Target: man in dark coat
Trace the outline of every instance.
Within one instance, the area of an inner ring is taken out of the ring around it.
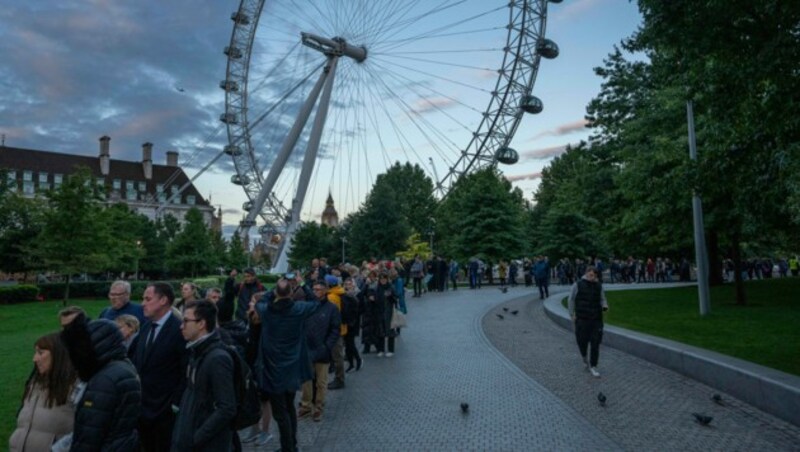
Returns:
[[[328,287],[322,280],[314,283],[313,290],[319,306],[315,313],[305,322],[306,338],[310,357],[314,370],[314,381],[306,381],[302,387],[302,398],[298,416],[303,417],[311,414],[315,422],[321,421],[328,386],[327,371],[332,359],[332,352],[340,337],[341,316],[337,307],[327,299]]]
[[[93,450],[128,452],[139,451],[139,439],[136,429],[141,410],[141,386],[134,367],[127,358],[127,353],[122,335],[114,322],[104,319],[87,322],[86,317],[79,317],[67,326],[61,334],[68,352],[81,380],[86,382],[85,390],[77,403],[71,449],[76,451]]]
[[[247,313],[252,296],[257,293],[264,291],[264,287],[258,280],[255,274],[255,270],[251,268],[244,269],[244,281],[238,286],[237,293],[237,301],[236,318],[247,322]]]
[[[186,354],[186,343],[180,331],[181,321],[171,313],[174,300],[174,291],[168,283],[157,282],[148,285],[143,295],[142,307],[147,320],[132,346],[132,359],[141,380],[142,390],[142,412],[139,422],[139,430],[143,450],[156,452],[169,451],[175,417],[174,411],[179,405],[185,384]]]
[[[228,452],[232,450],[233,440],[233,432],[231,424],[235,416],[237,406],[234,383],[234,363],[216,328],[217,310],[215,305],[209,301],[203,300],[187,304],[181,329],[190,355],[186,373],[187,381],[176,420],[172,441],[172,450],[176,452],[212,451]]]
[[[599,346],[602,340],[603,322],[603,312],[608,311],[608,305],[602,285],[599,281],[598,272],[594,266],[588,264],[584,277],[574,284],[568,300],[569,311],[575,326],[576,338],[583,361],[588,371],[595,377],[599,378],[601,373],[596,369],[598,362]],[[587,360],[587,347],[591,343],[591,354]]]
[[[547,257],[539,256],[536,261],[533,267],[533,271],[535,282],[540,294],[540,299],[544,299],[549,297],[549,286],[550,266]]]
[[[273,292],[265,296],[249,310],[253,322],[262,324],[261,333],[261,345],[256,367],[256,376],[260,389],[268,394],[273,415],[280,432],[281,450],[292,451],[297,450],[297,418],[294,405],[295,395],[304,381],[310,380],[312,376],[305,330],[305,320],[321,306],[318,302],[291,301],[292,290],[287,279],[279,279]]]

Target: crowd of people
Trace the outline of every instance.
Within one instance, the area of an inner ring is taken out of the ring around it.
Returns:
[[[181,285],[179,298],[168,283],[156,282],[147,285],[140,304],[131,302],[131,285],[125,281],[114,281],[108,293],[110,304],[94,321],[79,307],[67,307],[58,314],[61,331],[42,336],[34,344],[34,367],[24,387],[16,428],[9,441],[10,450],[97,451],[239,451],[246,442],[264,446],[274,437],[269,429],[273,418],[279,429],[280,451],[296,451],[298,418],[322,422],[328,390],[345,390],[346,375],[364,369],[364,354],[375,353],[378,358],[392,358],[397,351],[396,342],[402,324],[396,319],[406,313],[404,271],[401,262],[369,262],[361,268],[349,265],[329,267],[323,259],[314,259],[308,271],[282,274],[272,290],[266,290],[252,269],[245,269],[240,281],[236,270],[231,271],[222,290],[214,287],[203,292],[190,281]],[[296,393],[303,394],[296,406]]]

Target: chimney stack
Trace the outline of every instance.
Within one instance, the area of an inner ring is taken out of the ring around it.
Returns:
[[[177,167],[178,165],[178,159],[179,153],[176,151],[167,151],[166,156],[167,157],[166,162],[166,166],[171,167]]]
[[[100,146],[100,157],[99,155],[101,174],[106,177],[109,173],[110,167],[110,137],[105,135],[99,138]]]
[[[142,161],[144,176],[146,180],[152,180],[152,151],[153,143],[147,142],[142,145]]]

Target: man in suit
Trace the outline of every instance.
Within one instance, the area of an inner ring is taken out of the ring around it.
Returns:
[[[181,321],[172,314],[172,307],[175,296],[172,288],[168,283],[157,282],[148,285],[143,295],[142,308],[147,321],[133,345],[132,360],[141,379],[142,393],[142,414],[139,420],[139,432],[143,450],[147,452],[166,452],[170,450],[172,432],[175,421],[175,407],[179,406],[183,390],[185,386],[184,371],[186,364],[186,343],[181,332]]]

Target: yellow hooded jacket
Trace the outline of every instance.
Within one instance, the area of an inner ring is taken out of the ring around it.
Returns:
[[[343,287],[337,285],[330,288],[327,295],[328,300],[335,305],[341,314],[342,310],[342,303],[341,296],[346,293]],[[342,321],[340,329],[340,335],[343,336],[347,334],[348,330],[348,326]]]

